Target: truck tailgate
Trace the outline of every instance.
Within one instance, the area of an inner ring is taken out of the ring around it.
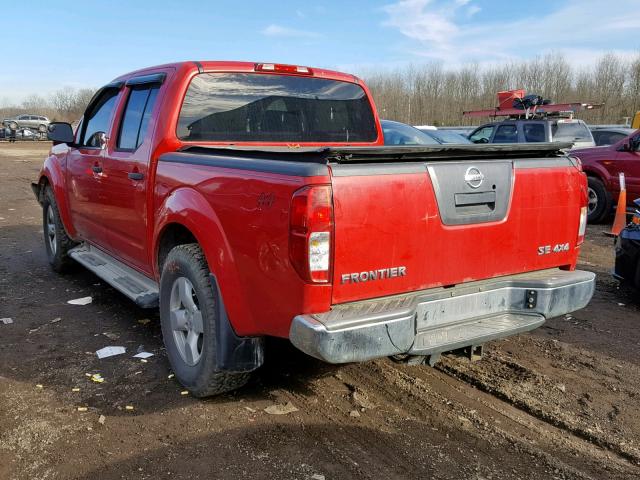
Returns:
[[[331,164],[334,208],[335,238],[332,303],[337,304],[518,273],[556,267],[575,268],[581,199],[586,193],[585,177],[566,156],[546,158],[486,159],[388,163]]]

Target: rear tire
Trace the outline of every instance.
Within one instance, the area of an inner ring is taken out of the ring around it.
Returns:
[[[610,215],[612,204],[612,200],[611,196],[600,179],[595,177],[588,177],[588,215],[587,217],[588,223],[599,223],[605,220]]]
[[[251,374],[222,371],[218,369],[217,360],[216,323],[219,305],[219,293],[212,286],[209,276],[209,269],[200,245],[193,243],[174,247],[169,253],[163,266],[160,282],[160,312],[162,333],[169,360],[177,379],[196,397],[212,396],[240,388],[248,382]]]
[[[53,191],[50,187],[46,187],[42,204],[43,210],[43,226],[45,247],[48,260],[53,270],[58,273],[63,273],[69,270],[73,264],[72,260],[68,255],[68,251],[76,245],[67,234],[60,217],[59,212]]]

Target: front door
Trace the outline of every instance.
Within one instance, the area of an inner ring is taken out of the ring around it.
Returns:
[[[82,125],[77,134],[76,146],[70,150],[67,156],[68,194],[68,199],[72,223],[81,238],[106,249],[108,243],[103,223],[102,192],[104,151],[101,143],[103,136],[109,131],[118,95],[118,88],[106,88],[89,107],[83,119]]]
[[[627,205],[633,205],[633,200],[640,198],[640,151],[629,149],[631,150],[618,151],[616,155],[616,161],[609,165],[610,174],[614,176],[613,183],[619,187],[619,173],[624,172],[627,192]],[[628,145],[637,145],[640,140],[640,133],[632,138]]]
[[[152,147],[151,141],[154,124],[152,115],[159,89],[158,83],[136,83],[125,87],[126,103],[115,128],[117,132],[109,143],[103,166],[104,170],[103,187],[104,197],[103,206],[104,210],[103,225],[107,232],[110,250],[120,259],[131,266],[150,275],[149,247],[147,238],[148,226],[148,200],[147,191],[150,185],[149,176],[149,165]]]

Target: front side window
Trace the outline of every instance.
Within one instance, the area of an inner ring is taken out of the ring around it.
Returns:
[[[81,141],[82,145],[90,147],[99,147],[99,137],[100,133],[107,133],[109,128],[113,111],[115,107],[118,94],[118,89],[109,89],[102,93],[97,102],[92,106],[90,111],[86,113],[83,122],[85,126]]]
[[[489,143],[491,136],[493,132],[494,127],[490,125],[488,126],[482,127],[475,131],[469,138],[473,143]]]
[[[270,74],[224,73],[205,74],[194,77],[184,99],[177,127],[177,135],[181,140],[225,142],[246,141],[269,142],[325,142],[329,143],[372,142],[378,138],[373,111],[364,90],[358,85],[346,82],[316,78]]]
[[[128,98],[121,125],[116,148],[124,150],[136,150],[143,142],[145,136],[150,116],[157,96],[158,88],[146,86],[142,88],[135,88],[131,90]]]

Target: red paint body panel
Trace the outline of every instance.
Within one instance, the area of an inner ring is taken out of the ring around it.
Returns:
[[[77,237],[78,233],[72,221],[69,207],[67,185],[65,181],[65,173],[67,161],[67,153],[62,154],[50,152],[50,154],[45,160],[39,176],[40,181],[46,180],[48,184],[52,187],[57,201],[58,210],[62,221],[66,230],[71,237]]]
[[[167,78],[160,88],[144,143],[134,152],[117,151],[115,143],[130,87],[122,86],[110,125],[109,140],[104,151],[71,147],[68,152],[49,156],[41,173],[53,187],[67,232],[74,239],[95,244],[123,262],[151,278],[159,281],[158,252],[163,233],[175,223],[188,229],[202,246],[210,269],[218,281],[231,324],[238,335],[269,335],[287,337],[292,319],[295,315],[328,311],[332,304],[554,266],[574,268],[579,249],[575,245],[585,177],[573,167],[517,170],[507,219],[488,224],[443,227],[428,173],[333,177],[327,176],[303,177],[222,167],[157,161],[162,154],[190,145],[177,139],[176,126],[184,96],[192,78],[200,72],[254,72],[253,62],[186,62],[141,70],[119,77],[119,81],[145,74],[164,72]],[[289,213],[292,196],[297,189],[313,185],[332,185],[335,225],[332,247],[334,281],[323,284],[304,283],[289,259]],[[407,267],[407,276],[363,284],[340,285],[339,274],[402,265]],[[368,88],[354,76],[313,68],[313,76],[360,84],[370,98]],[[547,256],[537,256],[537,246],[569,241],[571,251]],[[376,116],[377,141],[359,146],[382,146],[383,136]],[[126,176],[131,172],[143,173],[145,179],[134,182]],[[236,145],[284,145],[280,143],[240,142]],[[102,173],[93,173],[92,166],[102,166]],[[200,142],[196,145],[220,145],[216,142]],[[260,201],[268,194],[270,202]]]
[[[202,245],[211,270],[218,279],[228,313],[238,335],[264,334],[287,337],[291,319],[298,314],[329,309],[331,285],[305,285],[290,264],[288,258],[288,238],[289,206],[293,192],[306,184],[327,183],[328,178],[318,177],[303,178],[204,166],[163,163],[158,166],[156,194],[156,202],[159,206],[155,231],[160,232],[169,223],[179,223],[190,229]],[[259,197],[264,191],[273,194],[273,203],[267,208],[260,208]]]
[[[598,177],[602,180],[607,190],[611,193],[613,200],[617,202],[620,191],[619,174],[624,172],[627,191],[627,207],[634,207],[633,201],[640,197],[640,152],[627,150],[623,147],[629,144],[630,140],[640,135],[640,131],[636,131],[627,137],[614,144],[606,146],[572,150],[571,154],[579,158],[587,175]]]
[[[505,275],[560,266],[575,268],[579,249],[576,245],[582,189],[586,189],[585,177],[573,167],[536,169],[516,169],[509,211],[504,221],[470,225],[444,226],[441,220],[432,184],[427,172],[413,174],[358,177],[337,177],[333,179],[336,230],[333,302],[339,303],[389,295]],[[398,266],[406,266],[406,276],[356,283],[341,283],[341,274]],[[538,256],[538,246],[568,243],[569,252]]]

